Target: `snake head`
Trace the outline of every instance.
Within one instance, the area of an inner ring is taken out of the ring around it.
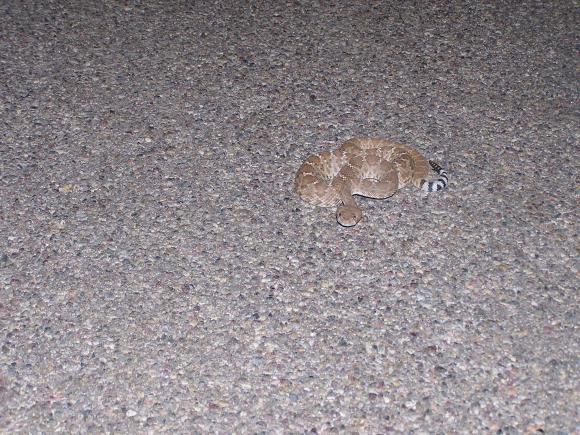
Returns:
[[[362,209],[355,207],[344,206],[340,206],[337,210],[336,216],[338,223],[342,226],[346,227],[350,227],[356,225],[362,218]]]

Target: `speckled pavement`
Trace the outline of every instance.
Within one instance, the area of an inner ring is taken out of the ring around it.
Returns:
[[[426,433],[569,434],[579,431],[578,228],[577,3],[572,1],[287,2],[5,1],[0,8],[0,433]],[[315,209],[301,202],[292,190],[294,174],[307,155],[334,147],[354,136],[377,136],[411,144],[450,171],[448,189],[426,196],[409,187],[384,202],[358,198],[366,218],[354,228],[340,228],[331,209]]]

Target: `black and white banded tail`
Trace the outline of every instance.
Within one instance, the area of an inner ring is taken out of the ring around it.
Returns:
[[[448,175],[446,171],[440,166],[436,163],[432,161],[428,161],[434,171],[438,173],[439,177],[438,179],[433,181],[429,181],[423,180],[421,188],[422,190],[430,192],[438,191],[443,189],[447,186],[448,182]]]

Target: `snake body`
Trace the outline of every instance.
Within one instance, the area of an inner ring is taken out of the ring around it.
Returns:
[[[448,175],[437,163],[428,160],[413,147],[383,139],[367,138],[356,138],[345,141],[338,149],[312,155],[305,160],[298,171],[295,181],[295,190],[304,201],[312,205],[324,207],[337,207],[336,215],[338,223],[344,226],[355,226],[362,218],[362,211],[355,202],[353,194],[378,199],[391,197],[398,190],[410,183],[427,192],[442,190],[448,183]],[[435,171],[439,176],[436,180],[428,181],[430,170]]]

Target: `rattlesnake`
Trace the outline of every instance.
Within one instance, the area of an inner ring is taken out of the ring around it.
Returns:
[[[423,190],[429,192],[441,190],[447,186],[448,174],[435,162],[429,161],[415,149],[409,146],[382,139],[366,138],[355,138],[345,142],[336,150],[309,156],[298,171],[295,181],[296,192],[306,202],[315,206],[328,207],[338,206],[336,216],[338,223],[346,227],[355,225],[362,219],[362,211],[357,205],[352,195],[360,195],[381,200],[391,196],[399,189],[410,183]],[[431,167],[440,177],[433,181],[426,181]]]

